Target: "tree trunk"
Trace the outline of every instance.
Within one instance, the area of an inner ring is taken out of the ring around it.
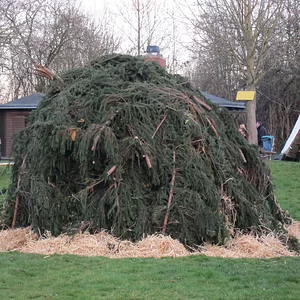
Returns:
[[[258,144],[257,132],[256,125],[256,95],[253,101],[247,101],[247,106],[246,104],[247,112],[247,127],[248,133],[249,135],[248,140],[250,144]],[[250,88],[249,86],[248,90],[255,90],[255,88]]]
[[[142,29],[141,20],[140,3],[140,1],[138,0],[137,3],[137,11],[138,23],[138,27],[137,31],[138,35],[137,40],[138,55],[142,54],[141,53],[141,27]]]

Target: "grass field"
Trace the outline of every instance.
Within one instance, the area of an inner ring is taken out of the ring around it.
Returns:
[[[4,166],[0,166],[0,208],[5,196],[6,189],[7,189],[10,183],[10,167]]]
[[[181,258],[145,259],[112,259],[100,257],[88,258],[68,255],[44,257],[39,255],[15,253],[2,253],[0,257],[0,299],[91,299],[157,299],[161,300],[190,299],[260,299],[299,299],[300,285],[300,263],[299,258],[280,258],[267,260],[249,259],[231,259],[209,258],[202,255],[198,256]]]
[[[291,258],[285,257],[271,259],[229,259],[206,257],[202,255],[180,258],[148,259],[112,259],[101,257],[84,257],[65,255],[46,256],[11,252],[13,253],[0,253],[0,299],[127,299],[220,299],[272,299],[276,300],[289,299],[300,300],[300,257]],[[287,209],[296,220],[300,220],[299,196],[300,192],[299,178],[300,172],[300,164],[292,162],[268,161],[276,191],[277,198],[283,209]],[[7,172],[0,180],[0,186],[5,186],[9,181]]]
[[[0,189],[7,188],[10,182],[10,167],[8,166],[0,166]]]
[[[276,161],[268,161],[268,164],[271,170],[272,177],[275,188],[275,193],[278,201],[283,209],[289,212],[294,219],[300,221],[300,162]]]

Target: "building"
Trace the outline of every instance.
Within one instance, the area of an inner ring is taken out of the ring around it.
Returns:
[[[209,100],[214,104],[222,106],[227,108],[230,112],[239,113],[244,113],[246,112],[246,108],[245,103],[240,101],[236,102],[230,101],[224,98],[218,97],[214,95],[201,91],[202,94]]]
[[[24,128],[25,128],[26,124],[26,118],[32,110],[37,108],[39,102],[42,100],[43,94],[38,93],[26,96],[10,102],[0,105],[0,129],[1,153],[0,157],[5,158],[10,158],[11,156],[12,147],[13,139],[14,135]]]

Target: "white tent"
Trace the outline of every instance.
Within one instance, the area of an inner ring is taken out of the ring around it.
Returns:
[[[285,144],[281,152],[281,156],[284,158],[286,156],[294,159],[297,158],[297,154],[299,153],[300,155],[299,149],[300,151],[300,114],[299,116],[290,135]]]

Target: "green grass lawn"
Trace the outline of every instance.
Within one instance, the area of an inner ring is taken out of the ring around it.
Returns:
[[[0,208],[3,206],[1,206],[5,197],[6,190],[8,187],[10,183],[10,167],[4,166],[0,166]]]
[[[273,183],[275,186],[275,191],[276,197],[282,208],[283,209],[289,212],[294,219],[300,221],[300,162],[276,161],[267,161],[271,171]]]
[[[7,188],[10,183],[10,167],[8,166],[0,166],[0,189]]]
[[[87,258],[66,255],[45,257],[38,255],[29,255],[18,253],[2,253],[0,257],[0,299],[130,299],[211,299],[281,299],[299,299],[300,287],[300,258],[279,258],[266,260],[250,259],[231,259],[209,258],[202,255],[182,258],[144,259],[112,259],[100,257]]]
[[[0,253],[0,299],[127,299],[206,299],[210,300],[219,299],[272,299],[276,300],[289,299],[300,300],[300,257],[291,258],[285,257],[270,259],[227,259],[208,257],[202,255],[180,258],[146,259],[112,259],[101,257],[83,257],[64,255],[45,256],[12,252],[10,253]],[[283,209],[288,210],[295,219],[300,220],[299,194],[300,188],[298,181],[300,173],[300,164],[292,162],[270,161],[269,163],[276,192],[277,198]],[[9,184],[9,172],[0,178],[0,187]]]

